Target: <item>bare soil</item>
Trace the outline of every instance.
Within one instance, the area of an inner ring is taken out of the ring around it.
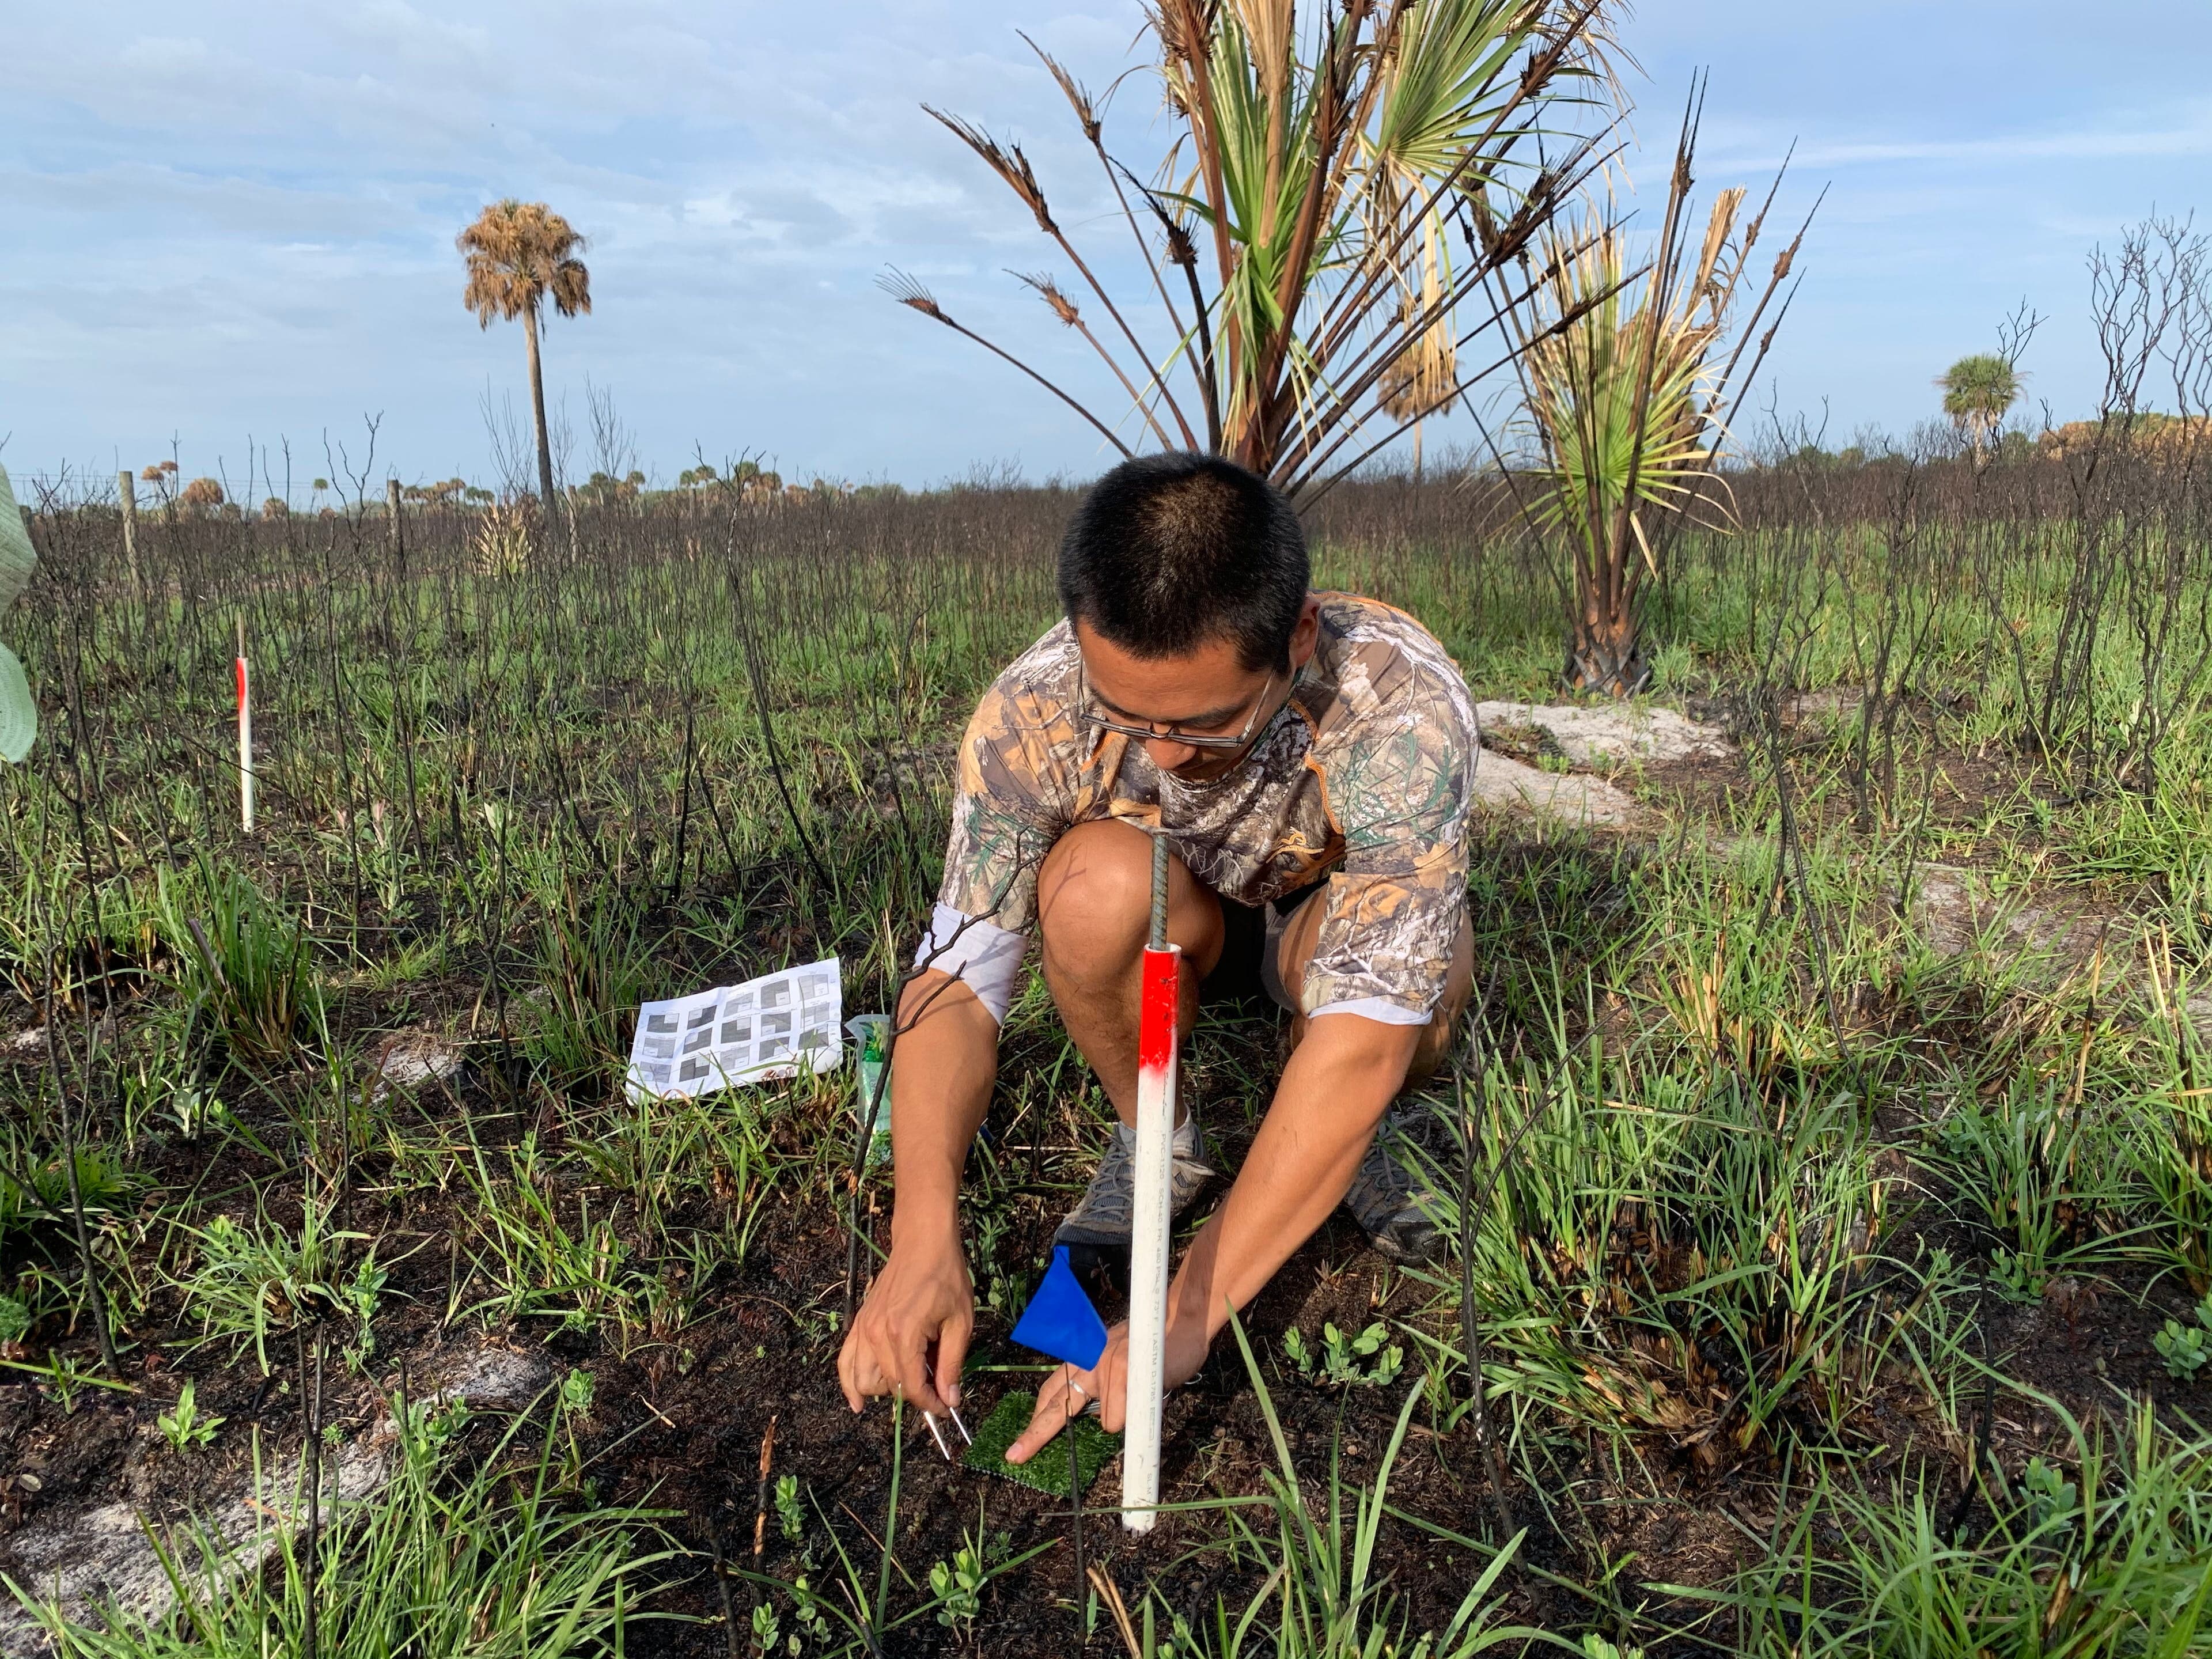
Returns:
[[[351,1437],[371,1432],[386,1395],[489,1341],[592,1370],[597,1384],[589,1476],[598,1498],[670,1510],[669,1529],[700,1561],[660,1605],[690,1620],[640,1629],[630,1652],[720,1659],[750,1648],[718,1626],[723,1589],[706,1563],[715,1554],[751,1567],[759,1445],[774,1420],[776,1473],[795,1474],[857,1559],[872,1565],[884,1517],[895,1429],[889,1408],[849,1413],[834,1385],[836,1335],[822,1316],[841,1307],[847,1245],[838,1218],[819,1204],[774,1209],[744,1264],[716,1278],[691,1324],[667,1343],[620,1357],[597,1336],[441,1328],[466,1232],[451,1196],[381,1193],[374,1158],[359,1171],[353,1227],[380,1236],[392,1275],[368,1376],[332,1378],[328,1413]],[[217,1346],[185,1352],[171,1297],[127,1334],[129,1395],[88,1387],[66,1412],[22,1370],[0,1370],[0,1571],[26,1572],[15,1540],[119,1499],[170,1521],[244,1480],[254,1430],[267,1456],[296,1454],[302,1420],[296,1389]],[[1504,1496],[1529,1568],[1589,1583],[1602,1560],[1635,1557],[1617,1586],[1626,1606],[1660,1606],[1639,1584],[1715,1585],[1765,1548],[1775,1521],[1782,1459],[1764,1440],[1714,1462],[1656,1438],[1638,1449],[1670,1502],[1618,1481],[1607,1448],[1562,1435],[1545,1443],[1552,1475],[1542,1494],[1517,1485]],[[1324,1493],[1334,1444],[1348,1487],[1373,1482],[1403,1390],[1310,1386],[1279,1362],[1285,1331],[1418,1316],[1429,1289],[1381,1261],[1341,1211],[1280,1273],[1246,1321],[1310,1497]],[[2098,1282],[2060,1281],[2041,1304],[2017,1307],[1986,1294],[1979,1319],[1990,1361],[2087,1420],[2147,1395],[2164,1411],[2212,1421],[2212,1381],[2173,1382],[2150,1345],[2164,1318],[2185,1314],[2183,1288],[2124,1273]],[[982,1519],[1017,1554],[1042,1541],[1053,1547],[992,1586],[972,1651],[1007,1656],[1078,1651],[1076,1583],[1066,1502],[948,1465],[912,1421],[904,1441],[896,1555],[918,1582]],[[1236,1346],[1226,1341],[1166,1412],[1166,1498],[1172,1502],[1259,1493],[1275,1454]],[[1133,1606],[1147,1584],[1196,1621],[1219,1595],[1240,1608],[1261,1574],[1212,1548],[1224,1530],[1219,1515],[1172,1516],[1142,1539],[1094,1510],[1080,1520],[1085,1559],[1109,1570]],[[1441,1435],[1419,1410],[1390,1489],[1394,1507],[1477,1536],[1494,1525],[1472,1423]],[[1971,1459],[1899,1382],[1856,1425],[1866,1479],[1936,1483],[1952,1504]],[[1272,1075],[1279,1031],[1263,1017],[1217,1036],[1191,1067],[1199,1110],[1233,1170],[1261,1109],[1243,1079]],[[1444,1623],[1481,1561],[1401,1524],[1386,1528],[1381,1563],[1412,1629]],[[1041,1266],[1067,1192],[1034,1175],[1038,1159],[994,1108],[1014,1220],[1002,1260]],[[431,1117],[471,1113],[488,1140],[531,1127],[557,1148],[558,1117],[519,1124],[484,1044],[456,1074],[405,1097]],[[276,1218],[296,1217],[300,1194],[231,1147],[213,1170],[211,1144],[162,1148],[151,1171],[164,1189],[242,1192],[256,1178]],[[465,1015],[476,987],[454,981],[362,1000],[347,1010],[354,1037]],[[1740,760],[1704,757],[1646,769],[1639,793],[1696,812],[1743,786]],[[1031,1386],[1002,1320],[985,1316],[970,1362],[971,1423],[1006,1389]],[[184,1457],[169,1453],[153,1425],[191,1376],[202,1409],[228,1419],[218,1448]],[[1508,1615],[1569,1629],[1589,1626],[1591,1607],[1530,1572],[1511,1579]],[[2007,1468],[2055,1444],[2056,1419],[2004,1401],[1987,1429],[1990,1449]],[[1988,792],[2015,787],[2002,765],[1947,757],[1938,811],[1964,821]],[[1609,854],[1557,847],[1499,848],[1492,874],[1522,860],[1584,860],[1589,915],[1607,929]],[[1916,1226],[1966,1258],[1983,1243],[1907,1204],[1888,1248],[1900,1254]],[[894,1640],[897,1654],[952,1651],[953,1632],[919,1620]],[[806,1121],[793,1106],[777,1122],[787,1146],[844,1133],[842,1121]],[[799,1565],[770,1516],[761,1570],[789,1579]],[[1910,1113],[1887,1113],[1879,1130],[1902,1157],[1921,1132]],[[89,1370],[97,1360],[87,1332],[57,1345]],[[817,1529],[815,1584],[834,1578],[834,1557]],[[9,1043],[0,1065],[42,1064],[37,1048]],[[753,1592],[741,1579],[728,1585],[742,1626]],[[1110,1504],[1119,1477],[1109,1465],[1090,1498]],[[1088,1651],[1119,1650],[1103,1617]],[[1531,939],[1555,921],[1531,915]]]

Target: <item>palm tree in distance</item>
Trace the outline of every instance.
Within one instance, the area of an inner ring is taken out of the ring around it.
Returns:
[[[577,256],[586,247],[586,240],[547,204],[507,198],[489,205],[457,238],[456,246],[465,255],[467,276],[464,301],[486,329],[493,319],[522,319],[525,330],[542,499],[549,514],[553,510],[555,490],[540,362],[538,320],[542,305],[550,298],[558,314],[568,318],[591,312],[588,270]]]
[[[1985,449],[2007,413],[2022,394],[2021,378],[2013,362],[2002,355],[1983,353],[1961,357],[1935,384],[1944,392],[1942,410],[1969,442],[1976,465],[1980,465]]]

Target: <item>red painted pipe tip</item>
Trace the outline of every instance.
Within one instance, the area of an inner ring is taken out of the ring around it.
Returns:
[[[1164,1070],[1172,1062],[1176,1051],[1179,996],[1179,951],[1174,949],[1156,951],[1148,947],[1143,953],[1139,1042],[1140,1070]]]

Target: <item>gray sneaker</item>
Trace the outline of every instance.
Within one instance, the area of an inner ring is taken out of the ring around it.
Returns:
[[[1134,1131],[1117,1123],[1097,1170],[1081,1200],[1060,1225],[1054,1235],[1054,1244],[1127,1250],[1133,1231]],[[1188,1114],[1172,1138],[1171,1213],[1180,1215],[1216,1172],[1203,1161],[1203,1146],[1194,1115]]]
[[[1401,1265],[1424,1265],[1436,1261],[1443,1252],[1443,1238],[1424,1200],[1432,1207],[1435,1196],[1425,1176],[1416,1176],[1401,1159],[1399,1141],[1404,1120],[1395,1109],[1386,1115],[1343,1200],[1379,1253]]]

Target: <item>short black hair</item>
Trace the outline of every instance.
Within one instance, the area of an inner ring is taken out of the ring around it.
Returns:
[[[1290,640],[1307,595],[1310,570],[1302,526],[1287,497],[1261,477],[1230,461],[1207,454],[1174,453],[1139,456],[1110,470],[1089,489],[1064,533],[1058,560],[1058,586],[1066,615],[1140,658],[1182,655],[1215,638],[1232,642],[1247,670],[1287,668]]]

